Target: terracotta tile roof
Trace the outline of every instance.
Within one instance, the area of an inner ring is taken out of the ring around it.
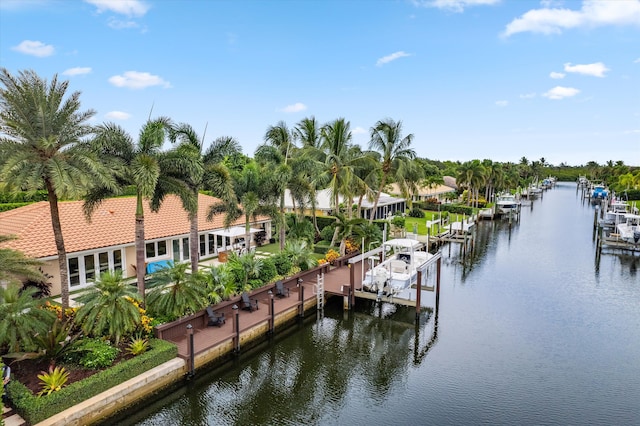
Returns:
[[[438,186],[430,187],[426,186],[422,186],[418,188],[418,195],[423,196],[433,196],[446,193],[455,191],[455,188],[447,185],[436,185]],[[395,183],[388,185],[392,189],[389,191],[393,194],[399,194],[400,192],[399,186]]]
[[[135,197],[106,199],[94,212],[89,223],[83,214],[82,201],[59,202],[59,208],[66,251],[70,253],[110,246],[132,244],[135,236],[135,213],[136,201]],[[0,213],[0,234],[15,234],[19,239],[6,242],[1,246],[22,251],[25,255],[36,258],[52,256],[57,254],[51,222],[49,202],[39,202],[27,206]],[[178,197],[171,195],[166,197],[158,213],[152,213],[149,205],[145,201],[145,239],[149,240],[189,233],[189,223],[187,214]],[[223,229],[224,215],[218,215],[210,222],[206,221],[207,208],[218,199],[200,193],[199,198],[198,227],[200,231]],[[244,225],[244,218],[237,220],[233,225]],[[258,220],[263,220],[267,217],[259,217]]]

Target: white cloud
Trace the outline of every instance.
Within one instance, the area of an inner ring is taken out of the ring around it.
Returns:
[[[74,76],[79,75],[88,74],[93,70],[89,67],[73,67],[75,68],[70,68],[61,73],[63,74],[62,75]]]
[[[615,1],[583,0],[581,10],[572,10],[564,8],[550,8],[534,9],[527,12],[520,17],[513,20],[506,27],[502,35],[506,37],[522,32],[530,32],[548,34],[558,34],[565,30],[580,27],[593,27],[609,25],[633,25],[640,26],[640,0]]]
[[[281,109],[279,110],[287,113],[291,113],[303,111],[307,109],[307,107],[304,103],[297,102],[297,103],[290,105],[287,106]]]
[[[51,45],[47,45],[39,41],[23,40],[19,45],[12,47],[13,50],[29,55],[40,57],[45,57],[53,55],[55,51],[54,47]]]
[[[376,63],[376,66],[381,66],[385,64],[400,58],[404,57],[413,56],[403,51],[399,51],[397,52],[396,52],[378,59]]]
[[[474,6],[487,5],[491,5],[499,3],[502,0],[413,0],[414,5],[418,6],[427,7],[432,7],[436,8],[443,9],[455,12],[463,12],[465,8]]]
[[[495,102],[495,104],[499,107],[504,107],[508,106],[508,103],[510,103],[506,100],[500,100]]]
[[[171,84],[160,77],[146,72],[128,71],[121,75],[116,75],[109,78],[108,81],[116,87],[124,87],[132,89],[141,89],[152,86],[161,86],[165,88],[170,88]]]
[[[143,16],[151,8],[148,4],[140,0],[86,0],[84,1],[97,7],[98,14],[107,11],[128,16]]]
[[[119,111],[112,111],[105,114],[105,117],[109,119],[118,120],[126,120],[130,118],[131,114],[125,112]]]
[[[551,72],[549,76],[550,78],[555,79],[561,79],[565,77],[565,75],[564,73],[556,72]]]
[[[564,70],[567,72],[577,73],[585,75],[589,75],[599,77],[605,77],[604,73],[610,70],[601,62],[589,64],[583,64],[571,65],[571,63],[566,63],[564,66]]]
[[[107,25],[112,28],[117,30],[124,29],[138,28],[139,24],[134,21],[128,20],[120,20],[112,17],[108,21]]]
[[[536,97],[536,93],[529,93],[527,94],[521,94],[519,97],[522,99],[531,99]]]
[[[567,97],[571,97],[577,95],[581,91],[575,88],[567,87],[557,86],[542,95],[543,96],[555,100],[559,100]]]
[[[635,60],[634,63],[640,63],[640,58],[639,58]]]
[[[365,128],[358,126],[352,130],[352,134],[355,135],[363,134],[367,134],[367,130]]]

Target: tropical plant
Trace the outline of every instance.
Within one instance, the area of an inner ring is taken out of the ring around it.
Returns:
[[[0,125],[2,132],[0,139],[0,181],[4,182],[6,189],[17,189],[33,191],[45,189],[47,194],[60,274],[62,306],[69,307],[69,282],[67,258],[57,200],[81,197],[88,188],[97,183],[109,189],[114,183],[107,168],[100,163],[96,154],[83,139],[93,131],[87,121],[96,113],[92,110],[80,111],[80,92],[74,92],[65,99],[69,81],[59,82],[56,74],[49,83],[30,70],[20,72],[16,78],[3,67],[0,71],[0,81],[4,87],[0,89]]]
[[[135,188],[136,198],[135,225],[136,270],[138,290],[144,305],[145,299],[145,260],[144,199],[151,199],[150,207],[152,211],[158,211],[165,196],[169,193],[176,193],[180,198],[187,211],[193,211],[195,203],[193,193],[183,179],[187,172],[197,169],[192,148],[182,145],[166,152],[161,151],[171,126],[171,122],[168,118],[163,117],[153,120],[148,120],[142,128],[136,144],[123,128],[112,123],[107,123],[96,127],[96,134],[93,144],[97,148],[104,163],[109,165],[117,182],[115,187],[96,186],[85,197],[85,213],[88,219],[104,199],[120,194],[131,185]]]
[[[101,369],[111,366],[120,352],[118,348],[110,344],[110,342],[95,338],[93,338],[80,340],[74,349],[80,356],[77,362],[84,367],[92,369]]]
[[[284,252],[280,252],[270,257],[273,261],[276,268],[277,274],[283,276],[287,274],[292,270],[293,264],[290,258]]]
[[[203,155],[203,143],[193,128],[189,125],[183,123],[171,129],[170,138],[173,142],[180,141],[184,147],[182,155],[191,156],[192,161],[185,163],[191,168],[187,170],[182,167],[175,168],[176,163],[170,163],[171,169],[170,174],[185,181],[192,194],[191,195],[192,202],[184,206],[189,215],[190,227],[190,238],[189,236],[191,269],[194,273],[198,271],[199,251],[198,220],[198,195],[201,189],[205,188],[213,193],[213,195],[224,200],[229,204],[235,199],[231,177],[228,170],[221,162],[225,156],[241,152],[240,144],[232,137],[224,137],[216,139]]]
[[[253,253],[249,252],[242,255],[239,255],[232,253],[227,262],[230,274],[237,287],[237,292],[248,291],[257,286],[264,283],[260,283],[260,275],[263,261]]]
[[[73,351],[75,341],[79,338],[79,333],[74,331],[73,324],[67,320],[56,319],[49,330],[45,332],[34,335],[34,343],[37,349],[33,352],[19,353],[11,353],[4,356],[8,358],[14,358],[18,361],[29,359],[42,359],[48,362],[51,370],[56,364],[56,362],[63,360],[66,355]]]
[[[219,266],[211,266],[207,282],[208,284],[208,297],[211,304],[217,303],[221,300],[227,300],[237,294],[237,287],[230,274],[227,265],[224,264]]]
[[[140,355],[148,350],[150,346],[148,339],[140,336],[133,338],[127,347],[127,353],[128,353],[134,356]]]
[[[284,252],[291,260],[293,264],[301,268],[302,271],[307,270],[317,265],[317,263],[313,255],[313,250],[306,240],[289,240],[285,246]]]
[[[371,135],[370,148],[375,150],[381,153],[381,163],[382,178],[376,194],[374,203],[369,221],[370,224],[376,217],[376,211],[380,195],[389,178],[395,178],[400,174],[408,174],[402,170],[409,167],[410,161],[416,157],[415,151],[410,146],[413,139],[413,134],[402,137],[402,121],[395,122],[391,119],[386,119],[377,122],[371,130]]]
[[[0,248],[0,282],[7,282],[20,283],[25,278],[30,280],[39,281],[44,281],[47,279],[39,268],[43,262],[25,256],[22,252],[8,248]],[[9,241],[13,240],[17,237],[6,235],[0,235],[0,244]]]
[[[148,297],[148,302],[149,310],[158,315],[177,318],[190,313],[194,313],[198,311],[208,304],[207,297],[207,292],[206,279],[201,272],[189,274],[186,271],[189,265],[185,263],[171,263],[169,267],[156,272],[149,280],[148,285],[150,289]]]
[[[42,389],[38,394],[38,396],[49,395],[53,392],[59,391],[63,386],[65,386],[69,378],[69,372],[64,369],[64,367],[57,366],[46,372],[42,371],[41,374],[37,375],[41,382]]]
[[[6,347],[9,352],[18,352],[22,349],[28,351],[34,348],[34,336],[40,333],[46,333],[55,318],[55,313],[41,308],[43,301],[33,298],[36,289],[31,288],[20,291],[20,285],[10,282],[6,287],[0,286],[0,339],[0,347]]]
[[[141,314],[138,308],[133,302],[140,300],[140,296],[135,292],[134,288],[123,279],[121,271],[102,273],[98,281],[91,287],[84,290],[84,292],[76,299],[83,304],[79,309],[76,315],[76,320],[87,335],[106,336],[113,339],[117,345],[121,338],[127,334],[134,331],[141,321]]]

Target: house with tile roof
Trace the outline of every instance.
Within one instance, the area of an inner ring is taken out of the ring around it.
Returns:
[[[376,218],[381,219],[393,215],[397,212],[405,213],[406,205],[406,200],[403,198],[395,197],[385,193],[381,193],[378,204],[376,208]],[[331,215],[333,211],[331,193],[330,189],[324,189],[316,193],[316,216],[322,216]],[[369,200],[364,198],[361,203],[361,217],[366,219],[370,218],[373,211],[374,200]],[[292,212],[300,207],[295,202],[288,189],[285,189],[285,211]],[[310,213],[311,202],[308,200],[306,204],[306,212]],[[350,204],[354,205],[358,204],[358,199],[354,198]],[[344,197],[339,194],[339,203],[344,203]]]
[[[135,219],[136,197],[108,198],[95,210],[89,221],[85,216],[82,201],[71,201],[59,202],[60,218],[68,260],[70,290],[74,291],[90,285],[105,271],[122,271],[124,277],[135,277]],[[15,235],[17,239],[2,243],[2,247],[18,250],[28,256],[45,261],[43,272],[52,276],[52,295],[59,295],[61,291],[59,268],[48,202],[38,202],[30,205],[0,213],[0,234]],[[168,195],[157,213],[153,213],[147,203],[145,207],[145,221],[146,259],[147,263],[170,261],[180,262],[189,260],[189,224],[188,215],[177,196]],[[208,207],[219,199],[200,193],[199,200],[198,222],[200,258],[214,257],[221,251],[233,245],[234,233],[224,232],[223,215],[216,215],[211,222],[206,220]],[[267,240],[271,235],[271,219],[262,215],[251,223],[252,232],[265,232]],[[239,219],[232,225],[244,227],[244,219]],[[244,235],[234,237],[242,240]]]
[[[414,194],[412,194],[412,201],[423,201],[431,198],[435,198],[439,201],[444,201],[446,194],[455,193],[457,187],[454,178],[448,177],[444,177],[445,184],[433,185],[431,186],[427,185],[418,187],[418,191]],[[391,194],[401,194],[398,184],[394,183],[388,186]]]

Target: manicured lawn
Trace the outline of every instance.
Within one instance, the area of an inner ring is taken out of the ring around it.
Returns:
[[[279,242],[275,242],[277,243],[267,244],[256,248],[256,251],[265,252],[273,254],[279,253],[280,249]]]

